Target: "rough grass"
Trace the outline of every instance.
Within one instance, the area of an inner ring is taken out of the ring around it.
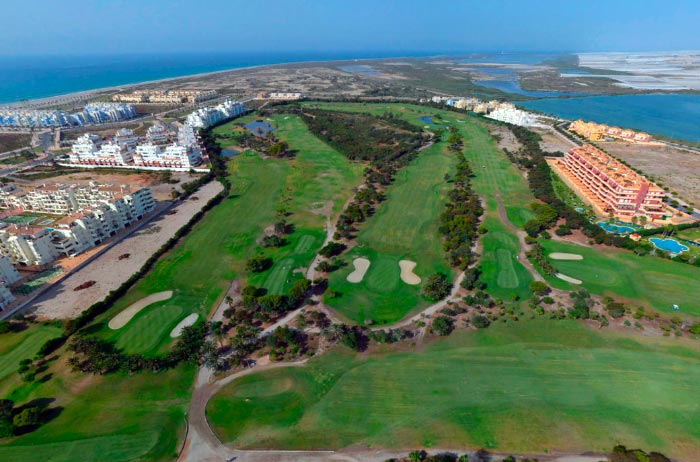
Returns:
[[[639,257],[631,252],[612,248],[596,249],[555,241],[545,241],[542,244],[547,254],[554,252],[577,253],[585,258],[581,261],[552,260],[552,263],[559,272],[582,281],[582,286],[574,285],[556,278],[548,278],[548,282],[555,287],[568,290],[576,290],[581,286],[593,293],[624,298],[635,307],[643,304],[658,311],[671,313],[673,304],[677,304],[682,308],[679,314],[700,315],[700,306],[697,302],[700,298],[700,268],[690,265],[650,256]]]
[[[481,331],[459,331],[419,352],[393,353],[375,357],[353,357],[342,349],[315,359],[302,368],[281,369],[247,376],[227,386],[210,401],[207,410],[209,421],[223,441],[250,448],[317,449],[341,448],[356,444],[403,449],[425,446],[486,448],[521,452],[607,450],[616,443],[659,450],[678,456],[685,452],[698,453],[700,419],[695,412],[695,384],[700,378],[700,364],[696,345],[669,340],[632,338],[593,332],[572,321],[532,321],[497,326]]]
[[[19,362],[24,359],[32,359],[39,349],[47,340],[60,335],[61,329],[57,327],[42,325],[38,325],[21,332],[15,333],[0,334],[0,380],[17,371]]]

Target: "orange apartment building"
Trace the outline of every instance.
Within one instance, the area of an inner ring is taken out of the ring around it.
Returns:
[[[570,150],[564,157],[548,159],[551,167],[583,200],[591,205],[598,214],[605,216],[612,214],[615,218],[629,222],[635,216],[645,216],[649,222],[660,219],[667,215],[662,201],[665,196],[663,189],[646,179],[615,159],[590,145],[584,145]]]
[[[606,137],[610,138],[614,138],[644,143],[652,141],[652,137],[648,133],[642,132],[638,132],[628,129],[624,129],[617,127],[604,125],[593,122],[585,122],[582,120],[576,120],[569,125],[568,129],[575,132],[588,139],[594,141],[604,140]]]

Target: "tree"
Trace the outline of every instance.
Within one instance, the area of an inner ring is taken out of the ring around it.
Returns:
[[[259,255],[250,259],[246,264],[246,270],[254,272],[261,272],[266,270],[272,266],[272,259],[264,257],[263,255]]]
[[[448,317],[444,316],[439,316],[434,320],[432,324],[432,328],[434,332],[441,336],[445,336],[450,334],[454,328],[454,323],[452,319]]]
[[[347,247],[344,243],[334,242],[330,242],[320,250],[319,254],[324,257],[329,258],[336,256],[343,252]]]
[[[34,406],[26,408],[18,414],[14,416],[13,421],[14,426],[18,428],[25,427],[33,426],[39,424],[41,411],[39,407]]]
[[[485,316],[477,314],[474,314],[470,319],[471,324],[475,327],[479,329],[486,328],[490,325],[490,321]]]
[[[15,428],[12,417],[12,413],[14,406],[14,402],[10,400],[4,399],[0,399],[0,438],[3,438],[11,436],[14,434]]]
[[[535,295],[542,296],[547,294],[551,291],[550,290],[549,286],[545,283],[541,281],[534,281],[530,283],[530,291]]]
[[[444,273],[437,273],[430,276],[424,285],[422,291],[423,295],[433,300],[440,300],[448,296],[452,288],[452,284]]]

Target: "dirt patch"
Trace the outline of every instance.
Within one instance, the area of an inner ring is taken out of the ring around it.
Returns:
[[[177,324],[170,333],[170,338],[175,338],[180,337],[184,328],[191,326],[196,322],[198,318],[198,314],[194,313],[189,315]]]
[[[561,273],[556,273],[556,277],[560,279],[570,283],[579,285],[582,284],[582,281],[572,277],[565,275]]]
[[[700,153],[691,152],[659,143],[647,144],[637,144],[619,141],[612,142],[598,142],[599,146],[615,157],[625,161],[633,167],[640,170],[654,182],[670,187],[672,192],[677,192],[680,197],[696,207],[700,207]]]
[[[583,260],[583,256],[578,254],[565,253],[559,252],[554,252],[549,254],[549,257],[555,260]]]
[[[547,130],[545,129],[532,129],[541,136],[540,146],[543,151],[548,152],[560,152],[565,153],[569,151],[575,144],[564,137],[564,136],[557,133],[552,129]]]
[[[403,282],[410,285],[417,285],[421,283],[421,278],[414,273],[413,271],[417,264],[415,262],[407,260],[400,260],[399,265],[401,270],[401,274],[400,276]]]
[[[522,146],[510,129],[502,126],[489,125],[489,130],[491,134],[497,141],[498,147],[501,149],[506,149],[511,152],[515,152],[519,151]]]
[[[353,260],[354,271],[347,276],[347,281],[353,283],[358,283],[362,281],[370,265],[370,261],[365,258],[357,258]]]
[[[137,314],[146,307],[154,303],[167,300],[171,298],[173,294],[173,290],[152,294],[143,298],[132,304],[122,311],[109,321],[108,325],[110,329],[115,330],[122,328]]]

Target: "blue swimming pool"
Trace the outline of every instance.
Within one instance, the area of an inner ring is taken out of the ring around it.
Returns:
[[[627,234],[634,233],[635,229],[631,227],[617,224],[613,224],[607,223],[603,221],[599,221],[597,224],[607,232],[614,234]]]
[[[673,239],[650,238],[649,241],[656,247],[662,250],[667,251],[673,254],[678,254],[690,249],[686,246],[681,244],[677,241]]]

